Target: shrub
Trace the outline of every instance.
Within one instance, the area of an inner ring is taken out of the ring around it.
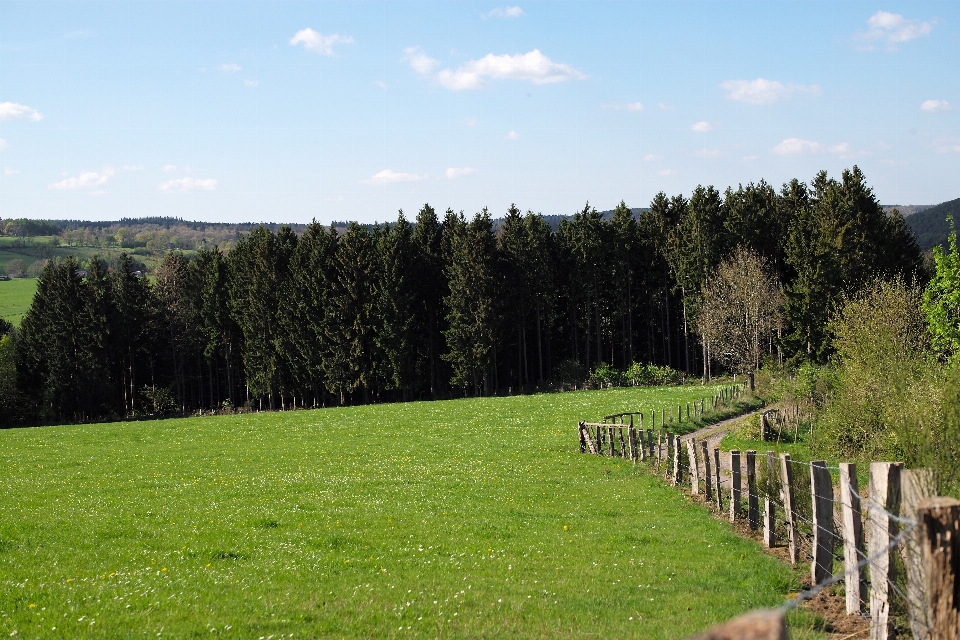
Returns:
[[[592,371],[589,378],[588,383],[591,388],[605,388],[611,386],[617,386],[615,387],[625,386],[626,380],[623,373],[611,365],[602,363]]]
[[[567,384],[578,384],[584,378],[584,372],[580,364],[574,360],[570,359],[565,359],[554,365],[552,373],[553,379],[556,383]]]

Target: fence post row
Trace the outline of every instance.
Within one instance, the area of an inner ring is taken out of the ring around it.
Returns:
[[[680,436],[676,435],[674,437],[674,466],[673,470],[674,478],[674,486],[678,486],[682,484],[683,481],[681,459],[681,441]]]
[[[856,468],[855,463],[840,463],[840,473],[841,526],[844,548],[844,556],[846,612],[858,614],[863,611],[866,597],[866,583],[865,568],[857,566],[865,556],[861,509]]]
[[[814,538],[813,543],[813,557],[811,571],[813,584],[818,585],[833,577],[833,556],[835,537],[833,519],[833,504],[834,500],[832,480],[824,460],[810,462]]]
[[[886,640],[894,634],[890,612],[889,583],[896,578],[894,561],[896,550],[890,547],[890,540],[897,535],[898,525],[888,514],[898,514],[901,496],[900,485],[902,462],[875,462],[870,464],[870,476],[869,499],[872,504],[869,513],[868,553],[874,558],[870,565],[870,594],[871,640]]]

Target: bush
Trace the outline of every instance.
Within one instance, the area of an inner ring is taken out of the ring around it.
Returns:
[[[5,269],[7,274],[8,275],[13,278],[22,278],[26,276],[26,267],[23,259],[19,258],[15,258],[8,261]]]
[[[173,392],[169,388],[155,387],[146,384],[141,390],[142,406],[147,412],[157,415],[163,415],[176,412],[178,408],[177,400]]]
[[[611,365],[602,363],[591,372],[588,383],[591,388],[604,388],[612,386],[620,387],[626,385],[626,379],[623,373]]]
[[[554,382],[573,385],[577,384],[583,380],[584,372],[580,364],[574,360],[570,359],[565,359],[554,365],[552,373]]]
[[[668,366],[658,366],[651,363],[643,364],[634,362],[627,370],[625,374],[626,378],[632,386],[655,386],[674,385],[682,383],[683,379],[683,375],[680,371],[673,369]]]

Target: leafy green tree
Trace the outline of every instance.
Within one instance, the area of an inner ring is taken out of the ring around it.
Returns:
[[[933,348],[945,359],[954,359],[960,352],[960,254],[957,243],[957,234],[951,217],[946,253],[940,246],[933,248],[933,257],[935,265],[935,274],[923,293],[922,308]]]
[[[413,237],[413,229],[400,210],[397,221],[391,226],[385,225],[377,240],[375,250],[378,266],[374,286],[374,313],[378,319],[375,340],[381,375],[386,390],[399,392],[407,399],[417,383],[415,310],[416,298],[416,247]]]

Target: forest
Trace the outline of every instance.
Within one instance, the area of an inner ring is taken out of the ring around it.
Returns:
[[[877,279],[924,284],[933,275],[911,230],[898,212],[886,214],[857,166],[834,178],[821,171],[808,184],[795,178],[778,189],[763,181],[724,190],[699,186],[688,196],[659,194],[641,211],[621,203],[608,218],[589,205],[553,228],[542,215],[512,207],[496,227],[486,209],[470,216],[449,209],[441,215],[425,204],[411,222],[401,210],[395,222],[375,225],[348,224],[343,230],[313,222],[302,229],[254,227],[225,249],[203,245],[191,256],[169,249],[151,278],[139,277],[131,257],[51,260],[44,266],[33,303],[19,327],[0,327],[0,367],[8,374],[0,388],[0,419],[5,426],[242,408],[277,409],[529,392],[597,380],[596,371],[668,368],[683,378],[708,378],[720,371],[747,373],[766,360],[789,365],[830,360],[834,349],[828,324],[842,302]],[[773,317],[753,337],[753,357],[733,358],[709,314],[712,284],[726,260],[727,271],[772,286],[781,300]]]

